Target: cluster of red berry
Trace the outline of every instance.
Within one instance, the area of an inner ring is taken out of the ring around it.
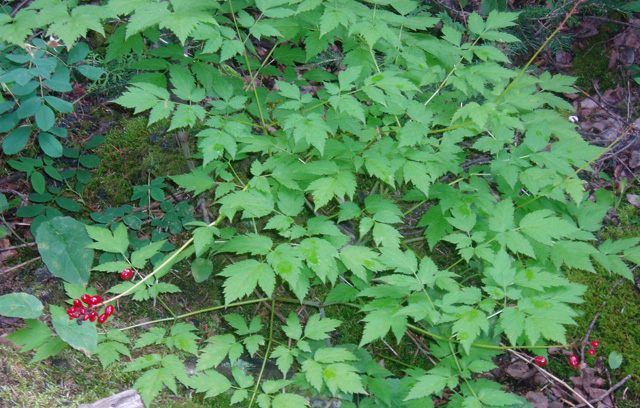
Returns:
[[[580,363],[579,358],[575,355],[571,355],[568,360],[570,365],[573,367],[577,367]],[[547,364],[547,359],[542,356],[538,356],[534,358],[535,364],[542,366]],[[592,341],[591,344],[592,348],[589,349],[588,352],[589,355],[595,355],[596,351],[595,349],[599,347],[600,343],[597,341]]]
[[[75,305],[66,310],[70,320],[77,319],[78,325],[82,325],[83,321],[95,322],[96,320],[101,324],[105,323],[109,316],[113,315],[115,310],[113,306],[111,305],[106,306],[104,312],[98,316],[98,312],[91,308],[102,303],[102,298],[99,296],[91,296],[87,294],[83,294],[80,299],[74,299],[73,304]],[[86,304],[86,307],[82,304]]]

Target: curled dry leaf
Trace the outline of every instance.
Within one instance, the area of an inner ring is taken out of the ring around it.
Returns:
[[[629,203],[635,207],[640,208],[640,196],[636,194],[626,194],[626,198]]]

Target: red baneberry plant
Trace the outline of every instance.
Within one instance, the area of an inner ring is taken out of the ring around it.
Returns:
[[[214,222],[190,222],[192,236],[170,255],[159,253],[166,242],[158,241],[132,249],[125,224],[86,226],[69,218],[55,218],[43,225],[42,248],[50,231],[72,230],[80,245],[68,246],[61,257],[78,254],[90,262],[67,280],[86,285],[96,250],[108,255],[92,270],[119,273],[124,282],[111,289],[107,305],[126,295],[140,302],[180,288],[161,280],[178,261],[192,256],[190,273],[198,283],[210,278],[214,260],[222,254],[237,258],[216,276],[222,281],[224,304],[162,320],[174,323],[168,331],[159,325],[140,336],[134,346],[163,345],[169,352],[142,356],[130,363],[129,371],[142,371],[136,385],[148,405],[165,385],[174,390],[176,380],[210,398],[229,391],[233,401],[244,405],[305,406],[301,392],[332,395],[347,406],[355,393],[362,404],[385,407],[438,406],[511,406],[524,403],[522,398],[502,391],[502,385],[475,375],[495,368],[492,358],[508,347],[542,348],[565,343],[565,325],[575,324],[573,305],[581,303],[584,286],[569,282],[561,270],[568,267],[594,271],[594,261],[609,272],[633,278],[625,261],[640,263],[639,238],[598,244],[595,236],[612,202],[611,193],[599,189],[589,201],[579,176],[605,149],[588,145],[557,109],[573,110],[558,93],[573,93],[571,77],[511,69],[509,58],[495,45],[517,40],[502,30],[514,24],[516,14],[493,12],[485,18],[471,13],[466,27],[434,14],[417,2],[364,3],[356,0],[224,3],[170,1],[130,4],[122,11],[120,0],[76,7],[69,15],[87,26],[39,19],[69,47],[89,28],[102,29],[101,21],[120,20],[107,49],[108,56],[142,53],[147,71],[116,102],[137,112],[149,111],[149,124],[168,118],[171,130],[197,127],[198,167],[171,180],[187,191],[211,197]],[[392,337],[403,343],[407,330],[431,343],[434,365],[394,374],[374,363],[371,344]],[[49,307],[57,335],[72,347],[97,354],[105,366],[129,352],[124,328],[97,335],[96,325],[78,326],[86,334],[79,339],[68,336],[54,306]],[[243,354],[257,354],[274,360],[285,379],[276,383],[234,372],[233,383],[214,369],[227,358],[233,363]],[[193,326],[175,321],[196,314],[223,310],[231,332],[215,335],[200,346]],[[330,305],[355,308],[364,324],[359,344],[326,344],[342,324]],[[258,316],[249,323],[229,309],[269,301],[272,312],[266,326]],[[28,325],[39,326],[40,302],[26,295],[6,300],[21,306]],[[318,308],[303,322],[293,310],[279,327],[274,323],[276,306]],[[404,238],[400,229],[415,213],[422,218],[414,228],[425,228],[419,240]],[[174,349],[197,355],[196,374],[189,378]],[[471,281],[453,271],[460,262],[480,278]],[[454,254],[446,260],[433,255],[441,246]],[[81,299],[90,308],[103,302],[95,296]],[[254,38],[268,45],[266,54],[257,49]],[[129,280],[133,268],[141,275],[135,284]],[[251,233],[244,230],[238,219],[252,224]],[[106,309],[97,319],[102,324],[109,315]],[[18,32],[8,40],[22,42]],[[152,272],[143,273],[151,259]],[[16,22],[29,15],[17,13]]]

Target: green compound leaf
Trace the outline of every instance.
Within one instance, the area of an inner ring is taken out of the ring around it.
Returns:
[[[16,317],[26,319],[34,319],[40,316],[43,312],[44,307],[40,300],[34,296],[24,293],[12,293],[6,295],[0,296],[0,315],[11,317]]]
[[[86,353],[92,353],[95,349],[97,345],[97,341],[98,337],[95,323],[88,322],[82,322],[85,324],[79,325],[76,320],[70,320],[65,310],[58,306],[50,305],[50,309],[52,320],[52,324],[59,337],[65,342],[76,349]]]
[[[320,319],[320,314],[316,314],[311,316],[308,321],[304,332],[306,338],[313,340],[323,340],[329,336],[328,333],[336,329],[342,322],[338,320],[330,318]]]
[[[33,358],[30,361],[31,364],[48,358],[57,355],[60,351],[69,346],[59,337],[57,336],[50,339],[45,343],[39,346],[37,351]]]
[[[19,329],[8,335],[6,339],[18,345],[22,346],[21,351],[24,352],[31,350],[41,345],[51,338],[52,332],[50,328],[44,323],[34,319],[26,319],[25,322],[28,328]]]
[[[229,390],[231,387],[231,383],[226,377],[214,370],[208,370],[190,378],[187,385],[192,388],[194,388],[197,393],[206,393],[204,399],[214,397]]]
[[[242,297],[250,294],[259,285],[270,298],[275,285],[275,273],[269,264],[250,259],[227,266],[219,275],[227,277],[224,283],[225,304],[228,304]]]
[[[95,242],[87,246],[92,248],[107,252],[122,254],[126,253],[129,246],[129,241],[126,228],[123,223],[119,223],[113,234],[109,229],[95,226],[85,226],[88,234]]]
[[[44,262],[52,274],[70,283],[83,284],[88,282],[94,255],[94,250],[88,247],[92,242],[87,233],[84,224],[69,217],[56,217],[48,221],[43,222],[36,231],[36,242],[38,246],[38,250]]]

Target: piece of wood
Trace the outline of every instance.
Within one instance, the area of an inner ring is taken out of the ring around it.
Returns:
[[[95,402],[91,404],[81,404],[78,408],[144,408],[144,405],[140,396],[136,390],[128,390],[104,399]]]

